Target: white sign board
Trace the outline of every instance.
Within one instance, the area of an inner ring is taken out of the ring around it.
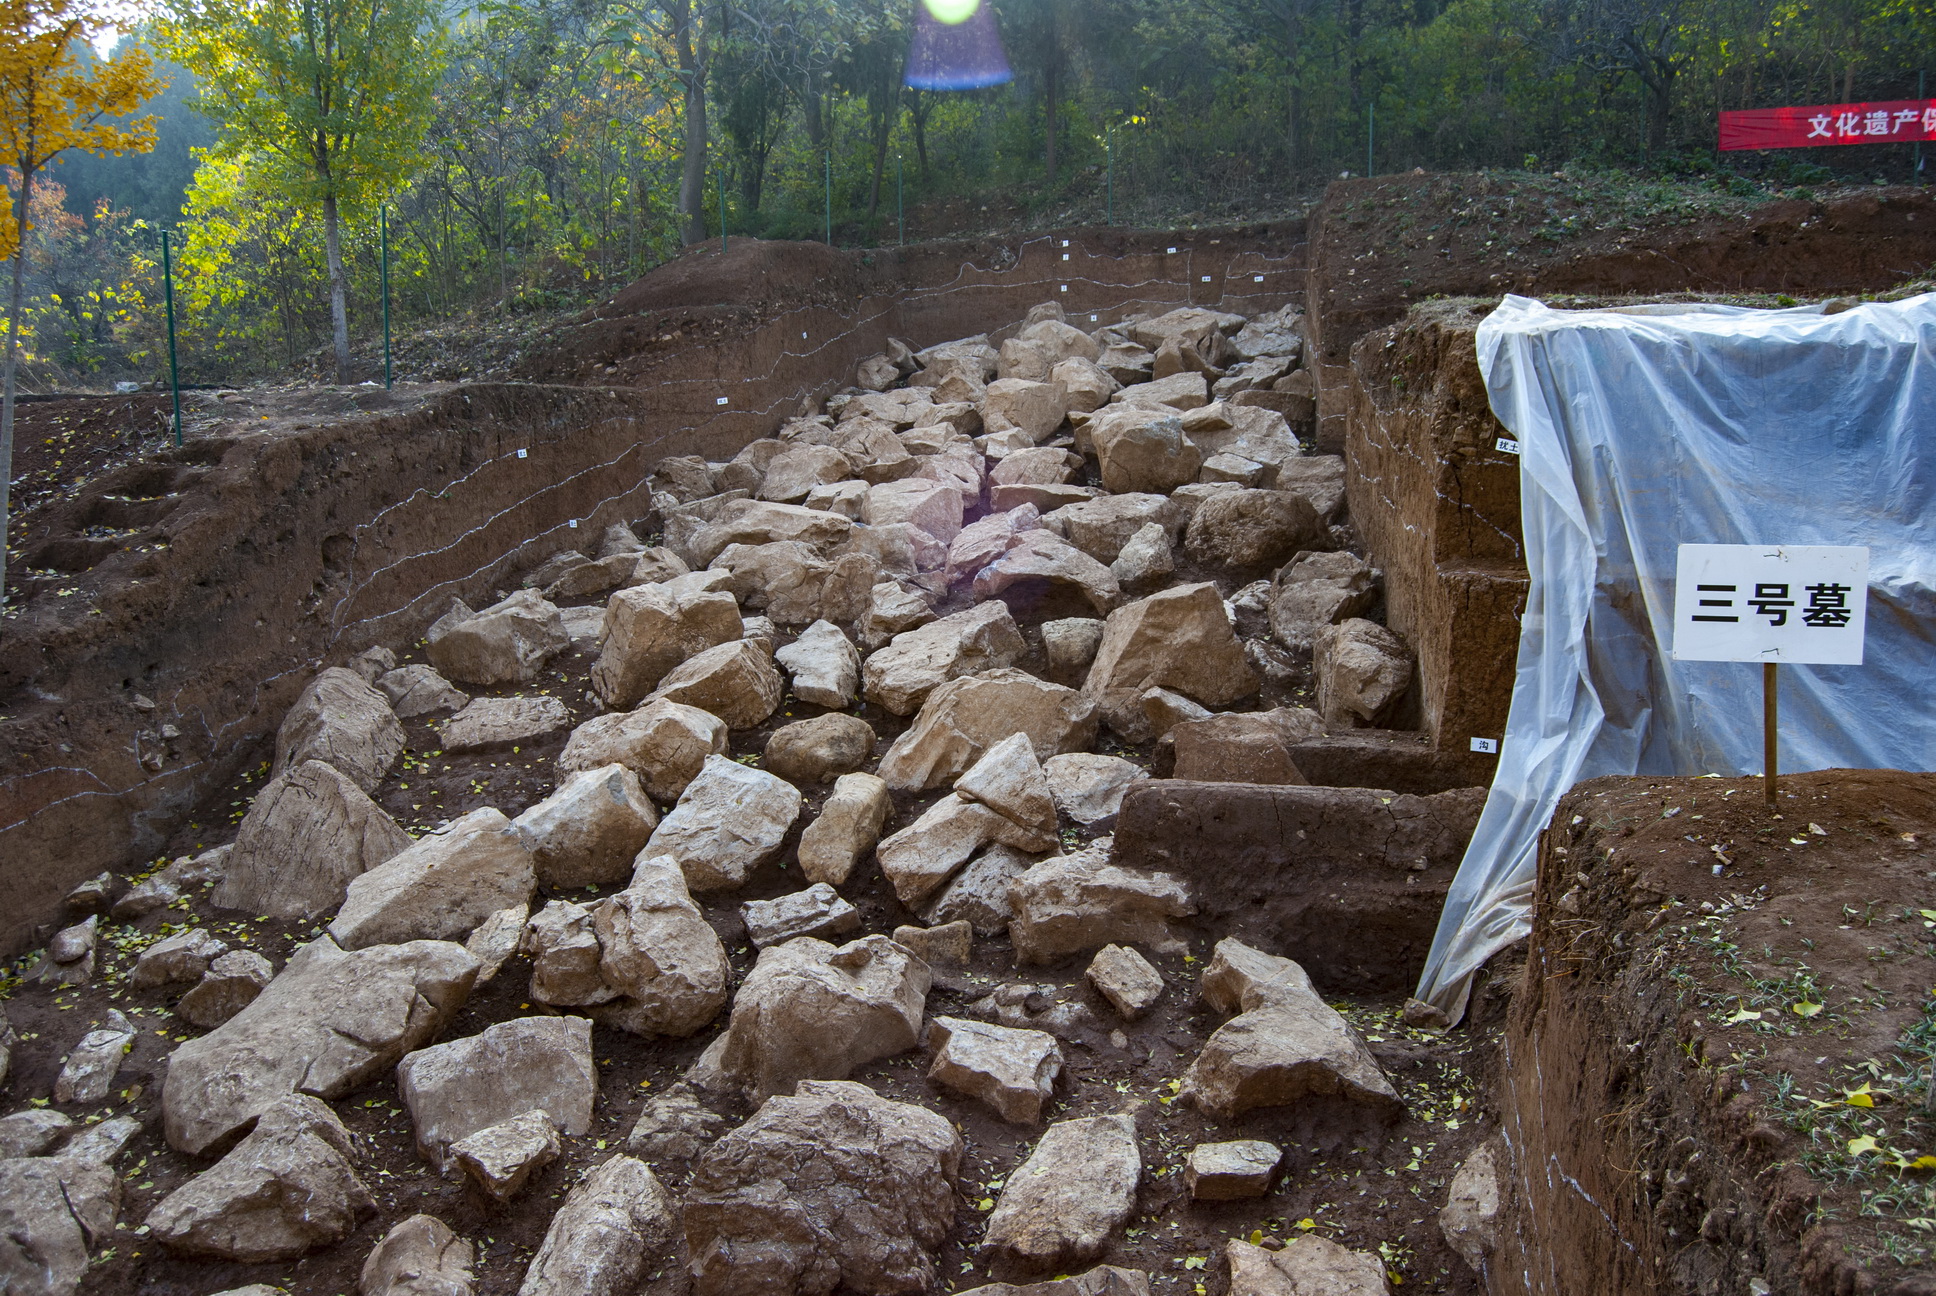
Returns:
[[[1678,547],[1673,654],[1678,661],[1744,661],[1860,665],[1863,660],[1869,551],[1866,547],[1685,544]]]

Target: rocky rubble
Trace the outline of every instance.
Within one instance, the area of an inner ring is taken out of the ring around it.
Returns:
[[[1129,787],[1152,777],[1302,783],[1289,749],[1325,730],[1388,723],[1408,706],[1410,650],[1377,621],[1379,575],[1342,546],[1342,463],[1306,454],[1291,421],[1253,398],[1302,373],[1295,311],[1250,320],[1191,307],[1084,330],[1045,304],[1013,335],[890,351],[861,363],[861,383],[718,463],[681,456],[654,469],[652,517],[605,531],[597,550],[531,553],[519,588],[479,611],[457,602],[412,646],[374,649],[311,680],[281,726],[273,765],[228,846],[165,867],[116,899],[112,881],[71,903],[88,914],[48,942],[43,980],[73,987],[96,979],[101,923],[146,923],[192,904],[306,926],[274,962],[223,927],[172,924],[117,974],[200,1031],[167,1056],[160,1102],[168,1146],[203,1160],[145,1215],[152,1237],[175,1254],[261,1264],[336,1247],[382,1203],[391,1226],[360,1263],[363,1292],[468,1294],[503,1251],[431,1214],[387,1215],[396,1178],[441,1175],[497,1212],[551,1213],[521,1278],[523,1296],[644,1290],[685,1258],[696,1294],[923,1292],[973,1283],[939,1267],[944,1248],[1031,1279],[1114,1255],[1141,1200],[1247,1201],[1299,1154],[1240,1131],[1172,1148],[1146,1095],[1163,1072],[1162,1116],[1225,1122],[1318,1095],[1395,1119],[1400,1097],[1366,1042],[1289,960],[1224,939],[1198,981],[1203,1004],[1228,1019],[1204,1040],[1188,1000],[1201,932],[1189,877],[1120,864],[1109,836]],[[0,1121],[0,1210],[48,1256],[46,1290],[71,1290],[116,1221],[118,1179],[58,1157],[72,1121],[25,1111]],[[1358,1282],[1363,1258],[1312,1236],[1278,1252],[1230,1244],[1231,1291],[1306,1291],[1306,1271]],[[408,785],[453,758],[542,771],[542,794],[499,798],[483,780],[451,818],[416,823]],[[72,1045],[53,1098],[78,1109],[107,1102],[142,1029],[118,1013]],[[367,1094],[395,1095],[412,1166],[379,1168],[343,1119]],[[1105,1264],[1073,1277],[976,1291],[1054,1296],[1149,1294],[1150,1275]],[[1482,1165],[1461,1179],[1454,1228],[1483,1254]],[[606,1069],[674,1065],[621,1091]],[[607,1122],[636,1114],[624,1155],[610,1155]],[[1005,1174],[964,1168],[1002,1138]]]

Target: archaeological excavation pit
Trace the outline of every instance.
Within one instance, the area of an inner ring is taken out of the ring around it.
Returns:
[[[1591,236],[1507,262],[1421,238],[1447,212],[1502,203],[1483,175],[1337,183],[1307,223],[1148,234],[1083,228],[1012,242],[845,252],[810,244],[703,244],[523,352],[504,381],[216,394],[196,407],[180,449],[137,436],[27,512],[24,604],[0,629],[0,824],[9,1062],[0,1100],[0,1269],[24,1291],[428,1290],[562,1292],[1036,1292],[1918,1292],[1936,1290],[1920,1237],[1922,1170],[1874,1171],[1848,1143],[1936,1153],[1927,1104],[1931,775],[1849,770],[1794,778],[1799,845],[1748,821],[1744,780],[1604,779],[1571,792],[1543,843],[1532,931],[1479,972],[1456,1025],[1407,1005],[1496,764],[1471,741],[1504,731],[1527,583],[1517,474],[1474,362],[1473,331],[1503,291],[1586,302],[1884,292],[1936,258],[1936,207],[1910,190],[1768,207],[1749,220]],[[1723,841],[1751,877],[1704,868]]]

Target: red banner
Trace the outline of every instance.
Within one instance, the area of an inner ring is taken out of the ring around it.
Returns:
[[[1726,150],[1787,148],[1830,145],[1896,143],[1936,139],[1936,100],[1907,100],[1720,112],[1719,149]]]

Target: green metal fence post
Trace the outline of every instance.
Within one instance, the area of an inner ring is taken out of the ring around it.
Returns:
[[[392,343],[390,308],[389,263],[387,240],[387,207],[380,208],[380,240],[382,315],[384,342],[384,383],[386,390],[393,388]]]
[[[1113,124],[1106,129],[1106,153],[1107,157],[1106,174],[1106,225],[1113,225],[1113,175],[1114,169]]]
[[[175,445],[179,447],[183,442],[183,431],[180,402],[175,316],[172,283],[172,263],[169,231],[162,230],[162,254],[164,277],[165,316],[168,335],[170,378],[173,406],[173,433]]]
[[[902,156],[897,153],[896,163],[897,167],[897,239],[899,245],[905,246],[904,187],[904,169]]]

